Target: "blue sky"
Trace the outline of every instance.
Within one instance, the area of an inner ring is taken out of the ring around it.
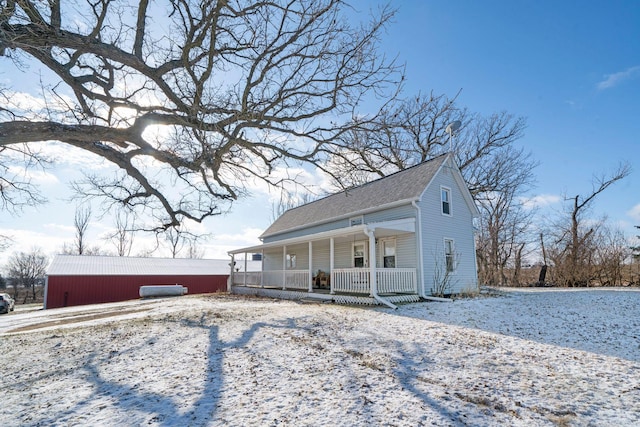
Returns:
[[[399,49],[399,57],[407,63],[407,93],[428,90],[453,96],[460,89],[459,103],[485,115],[502,110],[527,118],[528,127],[519,143],[541,163],[536,170],[537,186],[531,194],[553,203],[547,206],[554,211],[561,211],[564,197],[590,193],[593,175],[613,170],[621,161],[628,161],[634,170],[631,175],[600,195],[593,208],[593,217],[606,215],[630,235],[634,235],[633,224],[640,224],[640,2],[635,1],[447,1],[398,2],[399,12],[385,42],[386,50]]]
[[[545,202],[544,212],[561,211],[563,197],[590,193],[592,175],[612,170],[620,161],[628,161],[635,170],[631,175],[608,190],[597,199],[591,215],[595,218],[606,215],[631,237],[636,234],[633,225],[640,225],[640,42],[640,2],[635,0],[621,1],[465,1],[394,1],[399,10],[382,43],[383,52],[406,64],[407,81],[404,94],[432,91],[453,96],[460,90],[459,104],[486,115],[503,110],[527,118],[528,126],[520,143],[541,165],[536,169],[537,185],[528,196]],[[63,199],[69,196],[67,183],[85,159],[74,152],[65,152],[64,163],[39,177],[51,203],[39,208],[25,210],[18,218],[0,212],[0,234],[11,234],[17,243],[0,255],[0,266],[11,252],[39,246],[51,255],[73,239],[74,204]],[[214,237],[204,247],[208,258],[224,258],[227,250],[257,243],[257,237],[271,222],[271,201],[276,195],[257,185],[252,197],[236,204],[232,213],[193,227],[194,231],[211,233]],[[3,59],[0,63],[0,81],[5,84],[37,80],[37,70],[32,69],[22,76]],[[99,238],[111,225],[107,219],[100,221],[96,218],[90,225],[89,244],[109,246]],[[361,0],[354,5],[363,15],[374,3]],[[140,236],[137,240],[138,251],[151,246]],[[317,179],[313,171],[308,171],[309,180]]]

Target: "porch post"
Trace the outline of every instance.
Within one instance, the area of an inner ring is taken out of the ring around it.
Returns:
[[[309,285],[308,292],[311,293],[313,292],[313,262],[312,260],[313,258],[312,241],[309,241],[308,245],[309,259],[308,281]]]
[[[370,275],[370,296],[377,295],[376,267],[376,250],[374,230],[368,233],[369,239],[369,253]]]
[[[263,281],[264,273],[264,249],[262,249],[261,252],[261,261],[260,280],[260,287],[263,288],[264,286],[264,279]]]
[[[332,236],[330,239],[330,273],[329,271],[330,279],[330,294],[333,295],[335,294],[334,287],[334,276],[333,272],[334,268],[334,239]]]
[[[248,277],[247,270],[247,253],[245,253],[244,266],[244,286],[248,285],[247,284],[247,275]]]
[[[283,285],[282,289],[285,290],[286,290],[286,245],[284,245],[283,248],[283,260],[282,271],[283,269],[282,277],[282,281]]]
[[[228,292],[231,292],[232,287],[234,283],[234,275],[235,271],[234,266],[235,268],[235,262],[234,257],[235,259],[235,254],[231,254],[230,271],[230,275],[228,284],[227,289]],[[45,305],[46,303],[46,295],[45,297]],[[44,308],[46,309],[46,305]],[[46,286],[45,289],[46,291]]]

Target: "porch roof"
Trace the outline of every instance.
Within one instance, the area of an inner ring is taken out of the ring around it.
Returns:
[[[403,219],[358,225],[331,230],[277,241],[249,247],[234,250],[227,253],[230,255],[244,253],[254,253],[259,252],[265,249],[293,245],[313,241],[325,240],[330,238],[351,236],[365,233],[365,230],[374,231],[375,237],[384,237],[392,235],[411,233],[415,233],[415,218],[407,218]]]

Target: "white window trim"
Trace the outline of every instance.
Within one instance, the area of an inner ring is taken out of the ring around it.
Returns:
[[[285,259],[286,258],[285,268],[288,269],[292,270],[296,269],[297,265],[297,260],[296,253],[291,252],[287,252]]]
[[[355,246],[360,244],[364,245],[363,257],[363,261],[364,267],[361,268],[365,268],[369,267],[368,252],[367,241],[363,240],[361,241],[355,241],[352,243],[351,260],[351,267],[356,269],[355,264]]]
[[[457,261],[455,240],[451,238],[444,238],[443,241],[444,249],[443,251],[445,267],[445,271],[452,275],[456,274],[457,270]],[[448,271],[447,264],[447,242],[451,241],[452,255],[451,253],[452,259],[452,264],[453,269],[450,271]]]
[[[393,242],[393,243],[395,250],[395,255],[394,253],[395,261],[395,267],[393,268],[398,268],[398,252],[397,241],[396,237],[388,237],[386,238],[382,238],[379,240],[380,242],[379,250],[380,254],[380,263],[381,267],[379,268],[386,268],[384,267],[384,263],[385,253],[384,255],[385,242]]]
[[[442,215],[445,216],[452,216],[452,193],[451,188],[445,186],[441,186],[440,189],[440,210]],[[445,213],[443,207],[442,191],[446,191],[448,195],[448,199],[449,213]]]

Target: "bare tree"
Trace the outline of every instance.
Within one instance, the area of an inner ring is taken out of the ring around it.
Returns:
[[[208,239],[211,236],[207,234],[196,234],[186,230],[180,229],[177,227],[173,227],[161,233],[171,253],[172,258],[178,258],[183,249],[187,248],[187,258],[202,258],[204,254],[202,249],[199,247],[199,243],[204,240]]]
[[[488,192],[476,193],[476,200],[481,214],[476,241],[479,272],[479,278],[481,282],[492,286],[509,285],[520,285],[520,274],[523,258],[527,246],[534,238],[530,231],[534,210],[525,208],[520,197],[533,183],[533,168],[536,163],[530,160],[530,156],[517,149],[501,149],[494,158],[495,163],[492,167],[494,173],[500,175],[503,185],[501,189]],[[508,277],[506,271],[507,267],[513,273]]]
[[[440,250],[437,246],[433,252],[433,270],[431,294],[436,297],[443,297],[450,296],[453,292],[454,287],[459,283],[454,273],[458,266],[461,258],[461,254],[456,252],[447,253],[446,247]]]
[[[571,203],[565,217],[552,226],[550,233],[555,237],[550,254],[554,264],[554,275],[556,283],[562,286],[588,286],[593,277],[594,256],[597,245],[596,236],[604,221],[590,222],[585,216],[597,196],[616,182],[628,176],[632,172],[629,164],[621,164],[610,174],[604,174],[594,177],[592,183],[592,191],[587,195],[578,195],[565,199]]]
[[[28,253],[23,252],[13,253],[9,259],[6,269],[9,275],[14,281],[14,295],[17,295],[17,286],[18,284],[31,289],[33,301],[36,301],[36,286],[45,276],[48,263],[48,259],[43,253],[41,249],[37,248]]]
[[[34,169],[45,169],[49,164],[51,159],[27,144],[6,145],[0,142],[0,207],[0,211],[7,211],[17,215],[24,207],[37,205],[43,203],[47,200],[33,183],[29,170]],[[10,105],[10,101],[0,85],[0,105]],[[2,117],[6,107],[0,107],[0,120]],[[4,138],[0,129],[0,141]],[[0,40],[0,49],[3,44]]]
[[[295,194],[287,191],[285,189],[281,189],[280,194],[280,199],[276,202],[272,203],[271,212],[271,221],[273,222],[281,216],[286,211],[310,202],[313,201],[313,195],[308,192],[303,192],[299,194]]]
[[[497,113],[486,117],[472,113],[456,104],[456,99],[431,93],[397,101],[393,99],[384,106],[374,119],[358,125],[342,136],[342,146],[330,159],[329,168],[348,185],[358,185],[409,167],[446,152],[453,152],[457,162],[473,195],[494,191],[501,191],[512,184],[509,180],[512,176],[501,173],[506,166],[500,160],[510,149],[519,155],[510,157],[530,171],[537,165],[524,150],[514,149],[513,144],[522,137],[526,124],[525,118],[517,118],[505,112]],[[452,139],[446,130],[448,125],[455,121],[461,121],[461,127]]]
[[[188,242],[184,235],[177,228],[173,227],[168,229],[164,232],[164,236],[167,243],[171,252],[172,258],[177,258],[178,253],[181,251]]]
[[[162,7],[145,0],[136,3],[78,0],[69,3],[28,1],[0,3],[0,55],[22,67],[37,67],[58,79],[42,85],[37,103],[29,107],[16,103],[12,87],[0,87],[0,156],[10,149],[32,161],[42,161],[30,150],[34,143],[51,140],[88,152],[115,165],[120,172],[107,176],[91,172],[73,186],[81,197],[100,197],[108,208],[121,208],[153,220],[151,229],[169,229],[188,219],[198,222],[227,210],[232,202],[246,193],[245,181],[255,178],[277,185],[279,180],[271,175],[272,169],[289,161],[311,163],[320,167],[341,136],[356,126],[351,117],[359,117],[359,123],[369,120],[359,109],[363,101],[394,92],[402,78],[401,69],[376,51],[384,28],[395,13],[385,7],[372,14],[368,23],[352,25],[353,15],[342,13],[346,5],[340,0],[297,0],[187,2],[173,1]],[[20,193],[32,204],[38,199],[30,186]],[[20,190],[17,179],[2,185]]]
[[[190,241],[188,247],[187,258],[192,259],[202,259],[204,256],[205,252],[203,248],[199,246],[197,241]]]
[[[13,242],[13,238],[9,236],[5,235],[0,235],[0,252],[4,251],[5,250],[10,247],[12,242]]]
[[[626,278],[624,271],[625,262],[629,259],[631,252],[628,246],[628,242],[624,234],[620,229],[611,227],[606,222],[599,230],[594,239],[596,243],[594,250],[594,276],[600,286],[623,286],[625,279],[630,280],[630,278]]]
[[[88,206],[81,206],[76,208],[74,220],[75,233],[74,246],[75,252],[79,255],[84,255],[87,249],[86,235],[91,217],[92,214],[91,207],[87,205]]]
[[[115,216],[115,230],[107,235],[106,239],[113,243],[116,249],[117,255],[122,257],[130,255],[132,249],[136,231],[134,222],[130,215],[126,212],[117,212]]]
[[[424,161],[448,150],[448,139],[445,138],[447,125],[455,120],[461,120],[467,118],[467,111],[456,106],[455,99],[450,99],[443,95],[430,94],[419,94],[415,97],[403,99],[391,99],[378,113],[373,120],[361,122],[356,119],[356,125],[341,137],[342,147],[331,156],[329,167],[341,178],[335,185],[345,184],[349,186],[359,185]]]

